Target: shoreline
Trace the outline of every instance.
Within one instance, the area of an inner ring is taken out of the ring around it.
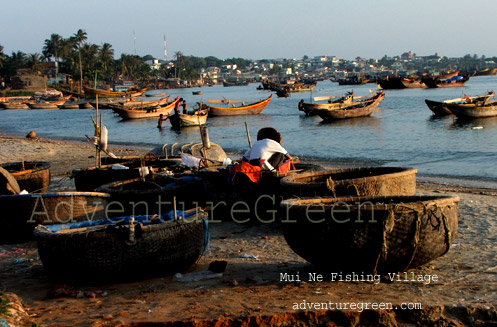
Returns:
[[[468,178],[456,176],[423,175],[418,173],[416,176],[417,187],[428,189],[439,189],[440,191],[457,192],[467,192],[494,195],[497,195],[497,180],[488,179]],[[79,150],[87,149],[89,158],[86,165],[77,168],[84,168],[95,165],[92,160],[94,153],[94,146],[89,140],[74,140],[40,137],[29,139],[16,134],[12,134],[0,133],[0,147],[11,140],[11,143],[20,142],[27,146],[38,144],[39,151],[33,151],[39,153],[45,158],[52,158],[56,160],[54,166],[58,167],[58,159],[53,149],[48,149],[49,145],[58,146],[62,145]],[[153,148],[144,145],[136,144],[110,143],[107,145],[113,153],[118,156],[125,155],[144,155]],[[301,157],[300,159],[306,163],[314,164],[329,168],[360,167],[356,164],[350,166],[342,161],[335,161],[329,159]],[[18,161],[13,156],[25,157],[20,149],[14,149],[14,151],[9,151],[9,158],[0,150],[0,162],[13,161]],[[226,151],[227,156],[233,159],[237,159],[241,157],[244,150]],[[60,169],[56,168],[53,172],[53,176],[64,175],[64,172]],[[29,159],[24,160],[38,160],[32,155],[28,155]],[[43,153],[41,149],[47,149],[48,153]],[[69,174],[72,170],[66,171],[65,174]]]
[[[24,312],[24,319],[45,326],[144,326],[149,323],[159,326],[268,325],[322,325],[332,322],[346,326],[371,325],[433,325],[441,321],[454,325],[471,324],[478,326],[485,322],[497,322],[497,241],[497,222],[494,217],[497,210],[497,194],[490,189],[469,188],[464,186],[420,182],[416,193],[426,195],[444,194],[458,196],[459,227],[456,238],[447,254],[408,272],[424,278],[420,281],[402,280],[373,282],[357,280],[331,281],[329,276],[322,281],[309,280],[308,275],[321,272],[291,250],[277,224],[247,225],[231,221],[209,224],[211,238],[210,249],[197,264],[181,274],[187,277],[191,274],[206,272],[211,261],[227,261],[226,272],[217,278],[183,282],[173,275],[133,282],[101,285],[66,285],[47,279],[34,242],[20,244],[0,245],[0,289],[19,299],[19,316]],[[38,159],[51,161],[55,177],[53,188],[72,187],[58,181],[68,181],[67,172],[94,164],[94,147],[90,142],[66,141],[41,138],[33,140],[0,134],[0,161],[19,159],[22,154],[26,160]],[[362,312],[358,311],[357,303],[392,303],[397,306],[406,303],[420,303],[422,309],[405,311],[371,306]],[[117,155],[145,154],[150,148],[109,146],[110,150]],[[354,303],[356,310],[332,308],[325,309],[321,303]],[[281,274],[302,276],[300,282],[281,281]],[[108,292],[107,296],[77,297],[72,294],[98,294],[103,291]],[[326,252],[335,249],[322,249]]]

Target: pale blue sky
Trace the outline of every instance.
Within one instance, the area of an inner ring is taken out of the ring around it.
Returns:
[[[212,55],[221,59],[236,57],[252,59],[277,58],[300,58],[304,56],[334,55],[339,58],[352,59],[358,56],[365,58],[380,58],[384,55],[394,56],[410,50],[419,55],[428,55],[437,52],[441,56],[460,57],[466,54],[491,57],[497,56],[497,0],[290,0],[172,0],[85,0],[81,1],[67,0],[3,0],[0,24],[0,43],[4,48],[4,53],[10,55],[14,50],[29,53],[41,52],[44,42],[53,32],[67,38],[81,28],[87,32],[89,42],[100,45],[105,42],[112,44],[116,58],[122,53],[135,54],[133,31],[136,36],[136,53],[141,56],[148,54],[163,59],[163,34],[167,37],[168,56],[171,60],[177,50],[184,54],[203,57]]]

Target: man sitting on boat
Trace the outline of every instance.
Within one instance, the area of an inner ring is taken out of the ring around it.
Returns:
[[[286,160],[290,160],[293,158],[288,154],[288,150],[281,146],[282,135],[275,129],[270,127],[266,127],[259,130],[257,137],[257,141],[243,156],[242,160],[248,161],[252,165],[261,167],[261,169],[266,169],[272,171],[278,170],[282,163]]]
[[[258,183],[260,180],[261,171],[265,170],[277,173],[284,173],[289,170],[292,162],[292,158],[284,147],[281,146],[281,142],[282,138],[280,133],[275,129],[271,127],[267,127],[259,130],[257,137],[257,141],[253,145],[243,156],[241,163],[231,168],[231,174],[235,179],[238,172],[247,176],[253,183]]]

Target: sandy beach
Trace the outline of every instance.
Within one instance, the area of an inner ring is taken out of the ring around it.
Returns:
[[[0,289],[11,302],[12,317],[0,314],[0,326],[7,322],[14,326],[24,326],[30,322],[45,326],[305,326],[313,325],[338,326],[488,326],[497,324],[497,190],[465,187],[431,182],[418,183],[418,194],[443,194],[459,196],[459,226],[456,239],[448,254],[410,272],[414,276],[424,276],[424,281],[414,280],[369,282],[355,281],[309,281],[308,275],[319,272],[289,248],[277,224],[245,225],[228,222],[210,224],[211,239],[210,248],[198,264],[183,274],[183,278],[171,275],[136,282],[95,286],[57,284],[47,279],[34,242],[20,244],[0,245]],[[40,139],[31,140],[9,135],[0,135],[0,162],[27,160],[51,161],[52,182],[50,190],[70,190],[73,186],[70,176],[73,169],[87,167],[94,164],[94,147],[91,143]],[[188,281],[195,273],[206,271],[210,263],[218,259],[228,262],[223,276],[195,281]],[[110,145],[110,150],[117,155],[146,154],[146,149]],[[300,282],[287,282],[279,280],[282,273],[299,274]],[[319,307],[319,303],[340,303],[341,307],[329,310]],[[393,304],[393,309],[388,308],[389,303]]]

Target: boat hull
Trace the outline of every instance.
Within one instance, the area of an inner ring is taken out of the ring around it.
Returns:
[[[490,105],[478,106],[475,104],[458,104],[460,105],[452,104],[447,104],[450,111],[459,118],[464,118],[468,119],[475,118],[486,118],[493,117],[497,116],[497,103],[495,103]]]
[[[271,94],[267,99],[247,105],[243,105],[238,107],[219,107],[207,106],[210,116],[227,116],[248,115],[253,115],[261,113],[266,107],[271,100],[272,96]]]
[[[425,83],[428,88],[440,88],[459,87],[463,87],[465,84],[469,79],[470,78],[466,76],[459,80],[432,78],[426,78],[422,79],[423,83]]]
[[[58,192],[54,193],[32,194],[24,194],[0,196],[0,205],[2,208],[0,215],[0,221],[2,225],[2,229],[0,229],[0,243],[17,243],[32,240],[34,228],[40,224],[45,225],[85,221],[105,218],[105,209],[108,203],[109,195],[104,193],[88,192]]]
[[[205,125],[207,118],[207,113],[206,113],[198,115],[199,114],[177,114],[179,115],[174,114],[169,116],[169,123],[170,121],[172,127],[176,129],[180,129],[182,127],[200,126]]]
[[[283,178],[280,182],[282,192],[285,198],[294,197],[337,196],[385,196],[408,195],[414,195],[416,188],[416,176],[417,170],[413,168],[395,167],[363,167],[361,168],[335,169],[331,170],[309,172],[291,175]]]
[[[2,163],[0,166],[9,172],[16,180],[21,191],[25,190],[31,193],[45,193],[47,190],[50,183],[50,163],[42,161],[27,161],[21,162]]]
[[[401,196],[387,197],[362,197],[291,199],[283,200],[281,206],[288,216],[283,218],[281,225],[285,239],[294,252],[309,262],[319,267],[335,272],[359,272],[367,274],[378,274],[397,273],[423,265],[447,253],[456,236],[458,224],[457,204],[460,198],[445,196]]]
[[[174,110],[175,105],[179,100],[178,96],[176,99],[168,104],[158,108],[139,109],[135,109],[116,107],[110,108],[121,117],[126,120],[133,119],[139,119],[156,118],[160,116],[161,114],[166,117]]]
[[[171,220],[151,223],[153,217],[141,216],[135,217],[135,224],[130,224],[130,217],[118,218],[122,223],[118,226],[115,220],[111,220],[112,225],[105,225],[98,221],[86,228],[80,228],[73,230],[67,230],[58,233],[52,231],[61,226],[49,226],[53,228],[37,227],[34,232],[37,242],[39,255],[45,270],[50,278],[72,282],[99,283],[118,280],[123,281],[137,280],[148,277],[161,276],[171,273],[182,271],[195,264],[204,252],[207,246],[209,236],[205,214],[201,212],[189,217],[175,221]]]
[[[325,121],[345,119],[350,118],[354,118],[370,116],[374,111],[377,105],[382,101],[385,96],[385,94],[381,92],[370,98],[361,102],[356,103],[358,104],[353,103],[334,109],[317,109],[313,110],[316,114],[320,116]]]

